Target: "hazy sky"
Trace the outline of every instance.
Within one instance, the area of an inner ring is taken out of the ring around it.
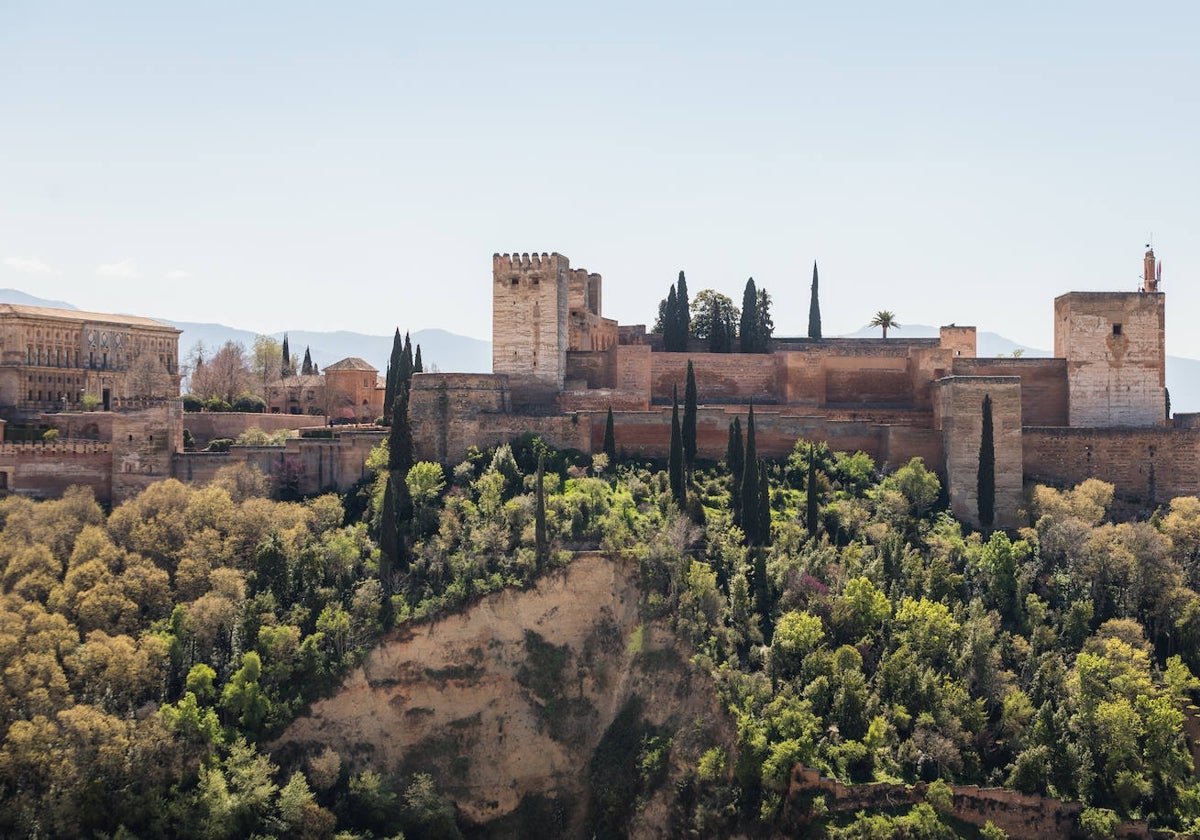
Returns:
[[[1200,358],[1200,100],[1200,5],[1193,3],[620,3],[321,3],[17,3],[0,0],[0,283],[84,308],[226,324],[258,331],[347,329],[380,334],[435,326],[490,339],[490,256],[497,251],[557,251],[605,278],[604,313],[625,323],[648,322],[681,268],[693,293],[710,286],[738,299],[749,275],[774,296],[777,335],[805,332],[812,261],[819,260],[825,334],[852,331],[886,308],[903,323],[969,323],[1043,349],[1052,347],[1052,298],[1068,290],[1134,290],[1140,281],[1143,246],[1153,235],[1168,298],[1168,352]]]

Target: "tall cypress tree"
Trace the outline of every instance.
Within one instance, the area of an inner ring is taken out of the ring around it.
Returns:
[[[413,373],[422,373],[424,371],[420,344],[415,346],[415,354],[413,368]]]
[[[677,386],[673,392],[673,402],[668,469],[669,484],[673,495],[682,508],[685,501],[685,495],[682,436],[681,432],[677,391]]]
[[[402,365],[403,349],[403,341],[397,326],[395,332],[391,352],[387,366],[385,384],[384,407],[384,423],[391,423],[392,413],[396,396],[396,386]]]
[[[411,431],[408,413],[408,390],[404,387],[399,387],[393,407],[392,423],[388,438],[389,446],[388,469],[405,477],[413,462],[413,452]]]
[[[819,304],[818,277],[817,263],[814,259],[813,274],[811,288],[810,309],[809,313],[808,336],[811,339],[822,339],[821,326],[821,317]]]
[[[313,364],[311,358],[309,347],[306,346],[302,366],[301,373],[306,376],[313,374]]]
[[[663,326],[663,338],[664,350],[668,352],[676,352],[678,342],[677,338],[678,326],[678,301],[676,287],[673,283],[668,295]]]
[[[282,344],[280,378],[283,379],[290,375],[291,367],[291,362],[289,350],[289,340],[288,335],[286,332]]]
[[[546,515],[544,485],[544,452],[539,449],[536,475],[535,516],[535,544],[536,566],[539,571],[546,567],[548,559],[548,545],[546,531]]]
[[[818,487],[816,479],[815,450],[815,443],[809,442],[808,471],[806,487],[806,527],[811,537],[816,537],[819,520],[819,510]]]
[[[741,497],[740,493],[744,461],[744,451],[740,418],[735,417],[729,426],[729,437],[726,455],[726,462],[731,478],[731,502],[734,524],[741,525]]]
[[[758,520],[756,529],[761,545],[770,545],[770,521],[771,517],[769,481],[765,465],[760,465],[757,507]]]
[[[740,352],[745,353],[751,353],[758,352],[758,341],[757,337],[758,319],[757,311],[758,301],[757,290],[752,276],[748,280],[744,291],[739,329],[740,343]]]
[[[410,383],[414,365],[413,350],[409,334],[406,332],[404,339],[402,362],[400,370],[400,377],[397,384],[407,389]]]
[[[992,403],[989,395],[985,395],[982,405],[982,426],[977,479],[977,491],[978,513],[981,526],[985,531],[990,531],[994,522],[995,492],[995,460]]]
[[[408,471],[412,465],[412,443],[408,417],[407,389],[401,388],[393,405],[393,420],[389,436],[388,476],[379,526],[381,556],[380,572],[386,595],[393,590],[391,577],[395,572],[407,570],[411,560],[408,540],[413,514],[413,505],[406,479]]]
[[[686,352],[690,333],[690,303],[684,271],[680,270],[678,278],[676,304],[676,339],[678,352]]]
[[[685,468],[688,479],[692,476],[697,449],[697,388],[692,360],[688,359],[685,392],[685,403],[682,424],[682,442]]]
[[[740,491],[742,515],[742,527],[749,545],[760,545],[758,501],[759,493],[758,465],[756,451],[756,441],[753,408],[752,403],[749,409],[747,422],[745,452]]]
[[[611,406],[609,406],[607,413],[603,446],[603,452],[608,456],[610,467],[614,467],[616,463],[616,449],[614,419]]]

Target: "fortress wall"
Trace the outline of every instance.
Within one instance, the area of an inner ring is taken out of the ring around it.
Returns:
[[[114,412],[112,423],[112,502],[117,503],[136,495],[153,483],[171,477],[173,455],[182,450],[183,411],[181,402],[174,401],[154,407],[140,410]]]
[[[890,406],[908,406],[913,404],[913,389],[907,358],[873,358],[866,364],[857,359],[826,359],[825,364],[825,404],[841,406],[880,404]]]
[[[610,407],[615,411],[643,411],[649,409],[649,402],[644,393],[633,393],[609,389],[592,389],[579,391],[565,391],[559,396],[558,406],[564,412],[606,412]]]
[[[257,428],[269,433],[283,429],[293,430],[317,426],[324,426],[327,422],[325,416],[256,413],[188,412],[183,415],[183,424],[192,434],[198,447],[203,447],[212,440],[225,438],[236,439],[240,434],[253,428]]]
[[[994,525],[998,527],[1015,527],[1018,523],[1018,512],[1022,505],[1023,477],[1021,406],[1021,385],[1016,377],[947,377],[937,382],[943,433],[944,467],[951,508],[956,518],[979,528],[978,486],[984,398],[990,397],[992,406],[994,469]]]
[[[687,361],[692,360],[697,385],[698,401],[712,403],[728,402],[765,404],[782,402],[776,354],[653,353],[650,360],[651,366],[650,397],[652,401],[670,404],[673,386],[678,385],[680,404],[684,401]]]
[[[588,389],[615,388],[617,378],[617,349],[614,345],[610,350],[598,352],[582,352],[568,351],[566,359],[566,386],[569,390],[575,381],[585,382]]]
[[[1114,484],[1119,493],[1147,503],[1164,502],[1176,496],[1200,495],[1200,429],[1147,428],[1143,429],[1090,429],[1027,427],[1024,431],[1024,470],[1029,480],[1070,486],[1092,477]]]
[[[879,452],[873,456],[879,466],[892,470],[899,468],[915,457],[920,457],[926,466],[944,477],[944,446],[942,434],[938,431],[929,428],[890,425],[883,427],[882,444]]]
[[[499,413],[509,408],[508,379],[504,375],[422,373],[413,376],[409,401],[409,414],[416,458],[446,463],[460,458],[449,453],[465,453],[471,441],[472,419],[483,413]]]
[[[651,384],[651,366],[652,352],[650,346],[642,344],[635,345],[620,345],[617,349],[617,364],[616,387],[622,392],[641,395],[645,402],[644,407],[648,407]]]
[[[8,491],[37,497],[58,498],[72,485],[91,487],[98,502],[109,503],[112,499],[112,453],[109,444],[75,445],[7,444],[0,448],[0,473],[4,474]]]
[[[1065,359],[1045,358],[955,358],[953,362],[953,376],[1015,376],[1021,379],[1022,424],[1028,426],[1068,426],[1068,408],[1067,363]]]

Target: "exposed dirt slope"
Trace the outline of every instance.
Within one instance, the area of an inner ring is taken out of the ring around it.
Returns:
[[[309,715],[294,722],[272,749],[315,753],[329,744],[351,765],[400,774],[429,770],[456,804],[462,817],[477,825],[535,809],[542,824],[551,811],[560,827],[574,834],[582,828],[590,806],[594,821],[599,799],[613,800],[612,790],[593,791],[602,781],[638,771],[613,764],[628,761],[629,746],[615,747],[613,738],[629,740],[622,727],[671,737],[670,776],[691,765],[705,748],[729,740],[707,677],[693,674],[668,631],[640,623],[635,564],[588,553],[577,557],[567,569],[544,578],[534,590],[502,592],[489,597],[465,613],[429,625],[402,629],[379,645],[333,697],[315,704]],[[665,830],[666,808],[646,808],[634,833],[652,836]],[[507,821],[516,832],[528,819],[519,815]],[[604,734],[620,715],[620,723],[606,739]]]

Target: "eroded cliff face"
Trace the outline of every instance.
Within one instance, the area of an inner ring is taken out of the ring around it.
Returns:
[[[693,766],[704,749],[731,740],[707,677],[693,672],[673,637],[662,625],[641,622],[635,563],[586,553],[530,591],[506,591],[490,596],[465,613],[428,625],[402,628],[381,643],[333,696],[314,705],[308,715],[295,721],[271,748],[281,754],[317,754],[329,745],[351,766],[401,775],[429,771],[458,808],[461,819],[506,834],[549,822],[571,836],[598,822],[615,797],[629,797],[627,773],[639,773],[632,760],[646,735],[669,740],[669,758],[658,777],[658,796],[649,796],[643,784],[641,815],[627,829],[650,837],[667,831],[669,778]]]

